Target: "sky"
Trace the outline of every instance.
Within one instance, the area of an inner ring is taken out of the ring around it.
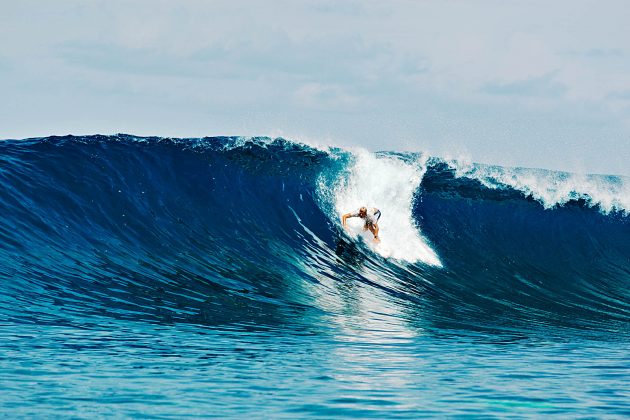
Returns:
[[[630,175],[630,1],[508,1],[504,0],[456,1],[327,1],[106,0],[0,1],[0,139],[69,134],[129,134],[186,137],[229,135],[283,137],[311,144],[366,147],[371,150],[427,151],[433,155],[501,165],[535,167],[583,172]]]

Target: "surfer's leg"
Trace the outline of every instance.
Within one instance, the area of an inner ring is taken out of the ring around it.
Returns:
[[[377,224],[368,224],[368,227],[370,231],[374,236],[375,240],[377,241],[381,240],[378,237],[379,229]]]

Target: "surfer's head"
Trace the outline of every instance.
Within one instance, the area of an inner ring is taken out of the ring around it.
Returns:
[[[361,207],[359,210],[359,217],[363,217],[362,218],[366,216],[367,212],[367,208],[365,207]]]

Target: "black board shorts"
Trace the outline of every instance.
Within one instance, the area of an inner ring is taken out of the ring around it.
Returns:
[[[370,225],[377,224],[381,216],[381,212],[380,210],[376,210],[378,211],[374,212],[374,216],[376,219],[377,220],[373,223],[366,220],[365,224],[368,225]]]

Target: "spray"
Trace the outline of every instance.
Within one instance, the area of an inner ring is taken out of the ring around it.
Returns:
[[[334,201],[334,208],[338,217],[345,213],[353,211],[362,206],[378,208],[382,213],[379,223],[381,243],[374,243],[372,233],[363,231],[363,220],[359,218],[349,218],[347,232],[352,237],[362,236],[373,251],[386,258],[392,258],[409,262],[422,262],[430,265],[441,266],[439,258],[422,235],[412,216],[414,194],[420,184],[426,168],[424,160],[407,163],[394,156],[377,156],[365,150],[355,151],[355,158],[346,175],[333,186],[332,196]]]

